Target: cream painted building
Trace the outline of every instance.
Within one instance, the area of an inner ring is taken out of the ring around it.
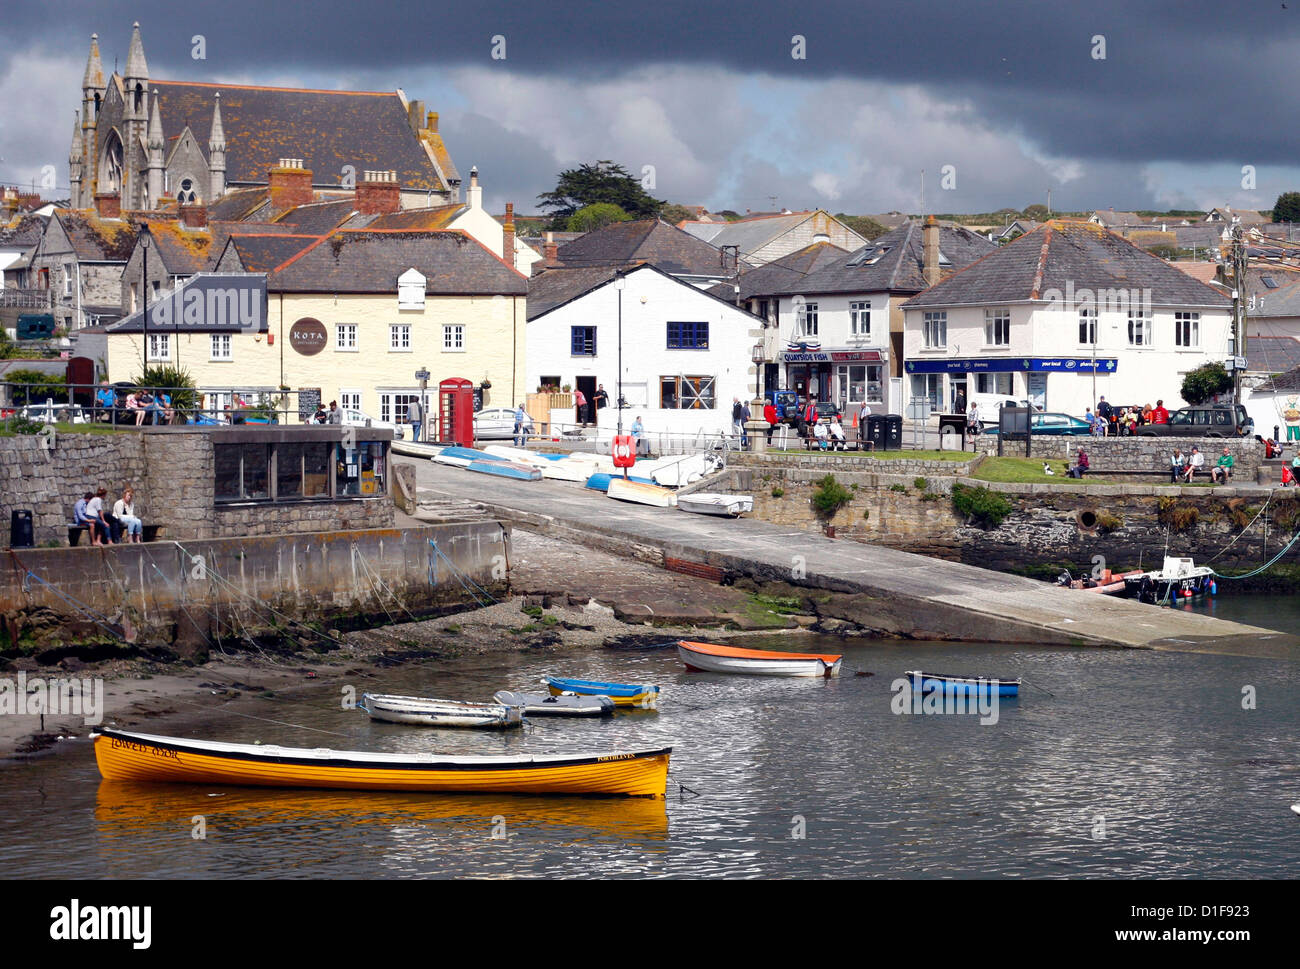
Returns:
[[[421,393],[416,372],[429,371],[426,410],[437,411],[437,383],[450,376],[468,379],[480,390],[483,406],[514,406],[523,401],[527,280],[465,233],[339,230],[322,239],[272,235],[232,237],[218,262],[217,274],[198,274],[174,292],[184,306],[187,288],[266,280],[266,307],[235,320],[182,312],[162,313],[151,304],[147,337],[150,366],[173,365],[185,370],[206,396],[205,406],[222,409],[238,396],[253,404],[290,390],[288,406],[295,413],[309,413],[317,400],[358,408],[377,420],[405,423],[405,406]],[[147,329],[141,314],[134,314],[114,325],[83,331],[85,353],[103,358],[110,380],[132,380],[140,375]]]

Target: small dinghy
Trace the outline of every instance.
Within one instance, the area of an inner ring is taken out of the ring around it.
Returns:
[[[833,677],[839,674],[842,655],[794,653],[749,649],[699,642],[679,641],[677,645],[679,655],[688,671],[800,677]]]
[[[611,478],[606,494],[609,498],[648,505],[655,507],[673,507],[677,502],[677,496],[672,489],[630,480],[626,481],[619,477]]]
[[[578,694],[584,696],[604,696],[610,698],[617,707],[655,707],[661,687],[656,685],[619,683],[603,681],[595,681],[547,676],[545,680],[552,695],[560,696],[566,693]]]
[[[986,677],[967,677],[937,674],[926,674],[920,671],[907,671],[903,674],[911,678],[912,690],[923,694],[938,691],[954,695],[982,695],[1017,696],[1022,680],[1018,678],[1014,679]]]
[[[424,442],[412,442],[399,439],[394,439],[391,443],[390,448],[393,453],[407,456],[430,459],[434,458],[444,449],[444,445]]]
[[[657,484],[664,486],[680,487],[693,482],[708,474],[721,469],[723,463],[717,456],[705,454],[699,454],[671,460],[654,469],[651,474]]]
[[[615,702],[608,696],[578,695],[570,692],[554,695],[531,694],[508,691],[498,691],[493,698],[496,702],[512,707],[521,707],[525,717],[547,716],[596,717],[610,715],[614,712]]]
[[[584,482],[597,470],[594,462],[567,457],[557,460],[548,462],[542,469],[543,477],[548,479]]]
[[[542,480],[542,470],[537,466],[503,460],[475,460],[466,465],[466,470],[478,473],[482,473],[519,480]]]
[[[548,463],[548,458],[537,453],[521,448],[494,444],[483,447],[485,453],[511,462],[541,467]]]
[[[522,713],[521,708],[502,704],[472,703],[410,696],[376,695],[365,693],[358,708],[369,714],[373,720],[410,725],[457,728],[496,729],[516,728],[522,725]]]
[[[720,516],[735,517],[742,513],[753,511],[753,497],[748,495],[734,495],[702,492],[677,496],[677,507],[681,510],[701,514]]]
[[[386,791],[612,795],[664,797],[671,748],[562,755],[487,756],[372,752],[228,743],[124,732],[104,728],[91,735],[100,775],[107,781],[164,782],[215,785]]]
[[[472,461],[488,461],[501,462],[506,459],[476,449],[457,446],[449,446],[441,449],[440,453],[433,457],[434,462],[461,467],[467,467]]]
[[[622,473],[614,474],[606,472],[596,472],[587,479],[585,487],[589,489],[608,492],[611,481],[617,478],[622,480]],[[628,480],[644,484],[654,485],[653,479],[643,477],[629,476]]]

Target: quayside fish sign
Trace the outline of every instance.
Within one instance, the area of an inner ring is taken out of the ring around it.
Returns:
[[[251,274],[197,274],[148,307],[147,315],[149,327],[209,331],[265,332],[267,323],[267,284],[265,275]]]

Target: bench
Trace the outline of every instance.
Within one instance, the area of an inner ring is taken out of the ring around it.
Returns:
[[[145,542],[152,542],[157,541],[159,534],[164,530],[166,526],[162,524],[142,524],[142,536]]]
[[[78,546],[83,533],[89,532],[89,526],[84,523],[67,522],[69,547],[74,547]]]

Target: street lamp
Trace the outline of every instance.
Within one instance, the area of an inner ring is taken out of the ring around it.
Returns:
[[[141,379],[144,380],[148,367],[148,304],[149,300],[148,253],[153,241],[148,224],[144,223],[141,228],[139,243],[142,249],[143,266],[142,271],[142,298],[143,348],[142,355],[143,363]]]
[[[626,283],[626,278],[622,272],[617,272],[615,278],[615,286],[618,296],[618,369],[616,390],[618,415],[617,422],[617,435],[621,437],[623,432],[623,417],[622,413],[623,405],[622,380],[623,371],[622,364],[622,298]]]

